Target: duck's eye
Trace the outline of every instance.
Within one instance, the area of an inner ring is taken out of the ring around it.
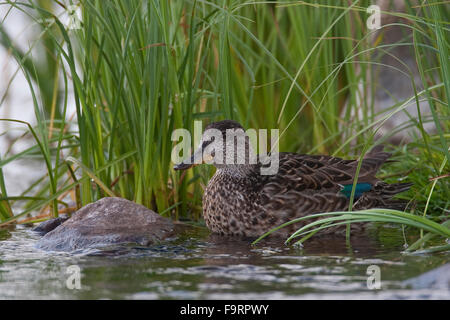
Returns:
[[[203,141],[202,145],[202,149],[203,149],[211,143],[213,142],[213,138],[212,138],[209,140]]]

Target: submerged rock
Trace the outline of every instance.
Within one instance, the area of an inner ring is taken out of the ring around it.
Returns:
[[[122,198],[110,197],[112,198],[104,198],[88,205],[80,209],[72,215],[72,217],[51,231],[47,233],[37,242],[36,247],[40,249],[54,251],[73,251],[77,250],[98,248],[118,244],[125,244],[130,243],[145,246],[152,244],[173,235],[174,226],[170,220],[161,216],[147,208],[143,206]]]
[[[440,267],[436,268],[421,275],[404,281],[404,285],[410,286],[414,289],[445,289],[450,290],[450,262]]]
[[[63,216],[51,219],[50,219],[41,223],[36,227],[31,230],[34,231],[40,234],[40,235],[44,235],[53,230],[68,219],[68,217],[61,217]]]

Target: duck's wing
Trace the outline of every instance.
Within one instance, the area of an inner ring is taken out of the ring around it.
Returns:
[[[278,174],[265,176],[260,195],[260,202],[265,212],[261,218],[266,216],[272,225],[282,223],[297,217],[314,213],[344,210],[348,208],[349,199],[358,164],[358,160],[345,160],[337,157],[327,156],[304,155],[292,153],[280,153]],[[358,178],[357,191],[360,186],[363,193],[369,189],[380,180],[374,177],[377,171],[391,154],[383,152],[381,148],[377,148],[366,155],[362,162]],[[350,185],[349,194],[345,194],[346,187]]]
[[[313,213],[339,210],[344,209],[348,201],[344,194],[339,191],[343,188],[340,184],[348,181],[352,181],[351,176],[348,172],[350,171],[351,161],[341,159],[329,156],[319,156],[303,155],[291,153],[279,153],[279,166],[277,174],[273,175],[264,176],[264,182],[261,189],[260,196],[260,202],[265,211],[269,216],[270,221],[269,224],[278,224],[303,215]],[[262,214],[263,220],[266,214]]]
[[[353,184],[355,178],[358,165],[358,160],[346,160],[336,157],[320,155],[306,155],[291,153],[279,153],[279,168],[277,174],[266,177],[265,187],[269,188],[268,192],[275,193],[290,190],[302,191],[307,190],[321,190],[325,189],[338,190],[342,189],[342,186]],[[374,184],[379,181],[375,176],[376,173],[382,164],[389,158],[390,154],[382,151],[382,146],[374,149],[365,156],[362,162],[358,176],[358,183],[365,183]]]

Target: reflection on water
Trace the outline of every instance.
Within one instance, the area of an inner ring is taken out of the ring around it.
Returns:
[[[277,239],[268,240],[257,246],[250,246],[249,241],[213,236],[204,231],[192,233],[187,232],[181,237],[170,242],[150,247],[135,247],[109,248],[102,251],[85,252],[81,254],[47,253],[34,248],[34,243],[40,237],[27,229],[19,226],[16,230],[0,230],[0,298],[96,299],[294,299],[373,298],[380,299],[441,298],[450,299],[449,289],[411,289],[403,284],[404,280],[414,277],[443,264],[449,260],[450,254],[420,255],[401,255],[402,241],[395,241],[386,246],[376,237],[353,237],[349,248],[343,238],[317,238],[307,241],[302,248],[286,247]],[[378,265],[381,271],[381,290],[368,290],[366,273],[368,265]],[[66,272],[69,265],[78,265],[81,270],[81,290],[67,289],[66,282],[69,276]]]

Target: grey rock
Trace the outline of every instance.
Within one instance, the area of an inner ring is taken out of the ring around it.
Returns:
[[[373,111],[371,115],[380,123],[380,127],[375,137],[377,139],[385,139],[392,144],[402,144],[414,141],[416,133],[419,137],[421,133],[413,122],[418,121],[419,111],[424,123],[424,130],[428,133],[433,135],[436,131],[435,121],[430,121],[432,114],[428,100],[425,95],[419,96],[418,103],[413,98],[407,105],[401,105],[415,95],[415,88],[419,94],[424,89],[417,62],[415,50],[413,44],[413,35],[409,20],[399,16],[386,13],[381,13],[381,28],[376,31],[370,31],[369,40],[373,43],[373,48],[370,52],[368,71],[365,79],[361,80],[358,86],[358,91],[366,93],[363,101],[356,100],[361,104],[365,102],[369,106],[373,105]],[[382,12],[391,12],[406,13],[405,1],[399,0],[378,0],[374,3],[380,7]],[[440,83],[437,72],[432,73],[431,69],[427,74],[433,80],[432,83]],[[352,110],[352,116],[363,117],[363,109]],[[403,110],[393,113],[392,106],[402,106]],[[431,65],[439,66],[437,61],[428,60]],[[410,5],[418,5],[419,1],[413,0]],[[343,112],[349,111],[345,108]],[[347,125],[344,121],[342,125]],[[358,68],[362,68],[361,64]]]
[[[413,81],[418,93],[424,89],[417,63],[414,48],[411,44],[413,40],[412,29],[406,26],[411,23],[406,19],[388,14],[381,14],[381,23],[384,27],[373,34],[373,42],[382,39],[378,46],[390,45],[381,49],[374,49],[373,54],[373,60],[380,63],[372,66],[372,74],[368,82],[373,84],[375,90],[374,109],[377,114],[383,113],[375,118],[379,119],[386,115],[385,110],[399,102],[407,100],[415,95]],[[378,137],[390,136],[389,142],[397,144],[412,142],[412,132],[420,135],[419,131],[414,127],[391,134],[408,122],[411,118],[418,120],[418,107],[414,99],[403,111],[395,113],[382,125],[378,133]],[[377,3],[383,12],[406,12],[404,1],[394,0],[378,0]],[[419,106],[422,117],[431,116],[431,110],[427,100],[419,96]],[[436,132],[435,122],[429,122],[424,124],[425,131],[432,133]],[[417,5],[419,1],[412,1],[410,5]]]
[[[51,231],[47,233],[37,242],[36,247],[40,249],[51,251],[72,251],[105,247],[118,244],[133,244],[145,246],[158,242],[172,235],[174,231],[174,224],[168,219],[163,217],[143,206],[122,198],[104,198],[88,205],[80,209],[72,215],[72,217]]]
[[[410,286],[414,289],[445,289],[450,290],[450,262],[440,267],[436,268],[421,275],[404,281],[404,285]]]

